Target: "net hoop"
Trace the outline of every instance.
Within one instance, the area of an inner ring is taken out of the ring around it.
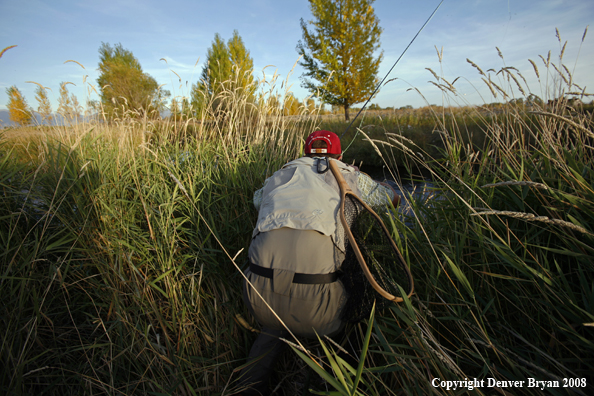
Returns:
[[[382,228],[393,249],[396,253],[401,263],[395,263],[395,265],[400,265],[405,272],[408,278],[410,289],[405,291],[407,294],[407,298],[411,296],[414,290],[413,278],[407,265],[397,246],[391,237],[387,228],[377,213],[357,196],[346,182],[334,160],[329,160],[329,167],[337,182],[339,187],[341,196],[340,211],[340,219],[348,239],[359,264],[361,267],[365,276],[375,291],[383,297],[388,300],[398,303],[402,302],[404,298],[394,296],[382,288],[377,282],[369,269],[358,245],[352,233],[345,216],[344,206],[347,194],[352,199],[359,203],[374,217],[376,221]]]

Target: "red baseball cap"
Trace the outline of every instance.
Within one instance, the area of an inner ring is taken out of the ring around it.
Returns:
[[[318,130],[309,135],[306,140],[304,148],[305,154],[342,154],[341,146],[339,137],[334,133],[329,131],[323,130]],[[324,140],[327,144],[327,148],[312,148],[312,143],[317,140]]]

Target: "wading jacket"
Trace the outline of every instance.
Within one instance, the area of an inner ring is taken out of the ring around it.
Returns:
[[[333,175],[327,166],[326,159],[315,157],[303,157],[286,164],[269,179],[263,189],[257,224],[253,232],[253,237],[260,233],[284,227],[300,230],[314,230],[331,237],[338,248],[344,251],[344,232],[339,218],[340,196],[339,188]],[[357,174],[356,170],[340,161],[336,161],[345,179],[355,194],[360,195],[357,185]]]

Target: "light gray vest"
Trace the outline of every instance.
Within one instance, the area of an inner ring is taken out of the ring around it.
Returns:
[[[326,170],[325,159],[302,157],[287,164],[273,175],[268,181],[263,191],[257,224],[253,232],[253,237],[260,232],[265,232],[284,227],[301,230],[315,230],[327,236],[331,236],[338,247],[344,251],[344,232],[341,225],[339,216],[340,194],[338,185],[330,170],[319,174],[317,169]],[[355,169],[337,160],[336,162],[346,181],[356,195],[360,196],[357,184],[357,174]]]

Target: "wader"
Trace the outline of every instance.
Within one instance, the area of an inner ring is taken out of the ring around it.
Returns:
[[[331,172],[325,172],[323,159],[304,157],[289,163],[271,177],[264,187],[258,220],[248,254],[250,265],[245,273],[254,288],[244,283],[244,300],[248,308],[262,326],[262,331],[252,347],[248,359],[255,362],[241,371],[241,385],[251,385],[251,394],[266,394],[268,378],[275,360],[281,355],[284,344],[278,337],[288,338],[288,334],[278,318],[296,335],[313,338],[326,335],[331,336],[337,334],[343,327],[340,314],[347,297],[342,284],[338,279],[338,272],[344,259],[345,236],[338,215],[340,199],[339,189]],[[358,190],[355,171],[343,163],[339,163],[347,182],[357,194]],[[267,307],[262,298],[269,304],[274,313]],[[255,292],[254,287],[262,297]]]

